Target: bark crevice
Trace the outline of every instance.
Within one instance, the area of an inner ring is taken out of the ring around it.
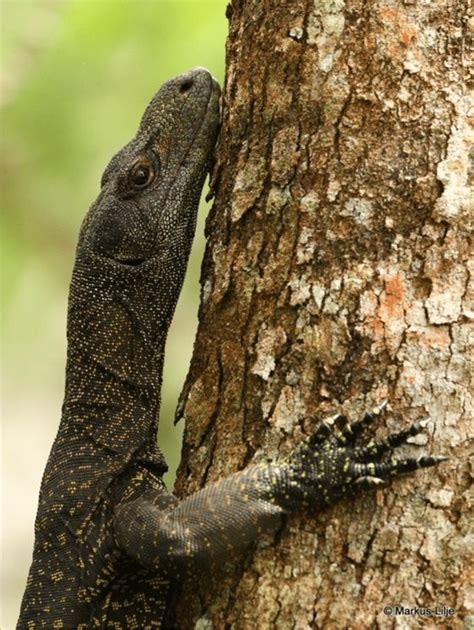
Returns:
[[[387,397],[392,410],[374,428],[375,435],[402,428],[421,416],[430,416],[433,424],[404,449],[413,456],[429,451],[452,456],[441,468],[396,482],[388,490],[346,501],[322,514],[291,517],[274,546],[257,544],[245,563],[206,589],[199,609],[215,628],[392,628],[401,618],[384,616],[384,604],[455,607],[455,617],[409,617],[410,627],[460,625],[466,617],[469,552],[467,513],[469,420],[468,297],[469,218],[466,25],[468,3],[386,3],[353,0],[318,3],[301,0],[262,3],[249,0],[231,3],[223,119],[215,168],[216,201],[207,222],[208,243],[202,275],[203,295],[193,359],[181,401],[186,424],[183,465],[176,487],[187,493],[252,461],[286,453],[315,427],[320,417],[337,409],[352,418]],[[195,618],[184,604],[176,614],[176,627],[193,627]],[[212,449],[196,449],[195,435],[205,430],[208,444],[215,436]],[[223,378],[213,366],[219,353]]]

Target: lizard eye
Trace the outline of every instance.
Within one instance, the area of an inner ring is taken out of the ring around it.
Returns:
[[[152,163],[148,158],[138,158],[132,166],[129,175],[129,182],[131,186],[137,189],[143,189],[152,183],[156,176],[156,172]]]

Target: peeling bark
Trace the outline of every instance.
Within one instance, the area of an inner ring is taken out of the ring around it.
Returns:
[[[321,514],[291,517],[278,534],[259,542],[238,567],[231,567],[211,584],[186,589],[175,615],[175,627],[223,628],[379,628],[462,627],[466,617],[469,556],[468,529],[468,446],[469,391],[468,324],[472,316],[467,298],[469,239],[468,189],[467,2],[385,0],[277,1],[242,0],[231,2],[223,122],[214,174],[217,196],[207,224],[208,242],[202,273],[202,302],[192,363],[177,415],[186,421],[182,461],[176,491],[183,496],[256,460],[287,452],[316,427],[319,418],[337,409],[352,418],[387,397],[392,408],[376,429],[377,436],[396,430],[421,417],[431,417],[430,429],[406,447],[406,454],[429,452],[451,456],[448,463],[394,483],[390,488],[344,502]],[[454,607],[454,616],[387,617],[383,606]]]

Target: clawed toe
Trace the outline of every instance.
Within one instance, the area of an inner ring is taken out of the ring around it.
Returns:
[[[344,415],[336,414],[323,420],[317,430],[309,439],[304,449],[309,447],[308,453],[312,451],[320,451],[327,452],[327,457],[336,457],[330,453],[340,452],[341,459],[344,463],[342,467],[348,476],[347,481],[349,486],[365,489],[380,487],[387,485],[390,480],[397,476],[410,473],[422,468],[434,466],[448,459],[442,456],[423,456],[416,458],[410,458],[398,459],[392,455],[392,451],[407,442],[409,438],[421,433],[428,425],[429,419],[419,420],[404,429],[388,434],[385,438],[377,440],[373,439],[367,444],[363,446],[354,446],[357,438],[367,426],[371,425],[387,406],[386,400],[359,419],[350,424]],[[382,461],[383,455],[389,455]]]
[[[353,462],[351,466],[351,471],[356,480],[356,484],[368,478],[378,478],[387,481],[399,475],[410,473],[422,468],[432,467],[449,458],[442,456],[422,456],[418,458],[410,458],[400,459],[392,458],[388,461],[384,462],[371,462],[367,463]]]
[[[361,418],[350,423],[344,415],[338,414],[325,418],[321,423],[313,435],[309,439],[308,443],[313,449],[328,440],[333,443],[341,445],[353,444],[362,431],[368,426],[383,412],[389,402],[385,400],[370,411],[365,413]]]
[[[362,489],[372,489],[384,487],[388,485],[387,480],[382,478],[366,475],[358,478],[355,482],[355,485]]]
[[[354,449],[353,457],[357,461],[366,461],[372,459],[376,459],[380,457],[384,454],[401,445],[406,442],[409,438],[418,434],[424,430],[428,424],[428,420],[422,420],[414,423],[407,428],[400,431],[391,433],[385,438],[378,440],[371,440],[365,447],[358,447]]]

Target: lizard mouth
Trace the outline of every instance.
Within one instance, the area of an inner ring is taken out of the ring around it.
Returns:
[[[180,173],[180,177],[173,180],[165,194],[162,202],[163,212],[156,216],[153,228],[155,234],[154,251],[158,249],[157,244],[161,239],[168,244],[173,241],[175,234],[160,234],[159,224],[167,214],[180,214],[182,218],[174,220],[187,224],[186,232],[192,231],[191,241],[194,234],[195,222],[199,199],[183,199],[183,190],[190,191],[201,190],[203,181],[211,166],[212,152],[216,142],[220,121],[220,103],[221,91],[218,83],[206,69],[197,68],[181,79],[178,92],[186,97],[186,105],[181,107],[173,128],[179,130],[186,122],[187,134],[178,134],[180,148],[172,144],[178,156],[173,165],[174,170]]]

